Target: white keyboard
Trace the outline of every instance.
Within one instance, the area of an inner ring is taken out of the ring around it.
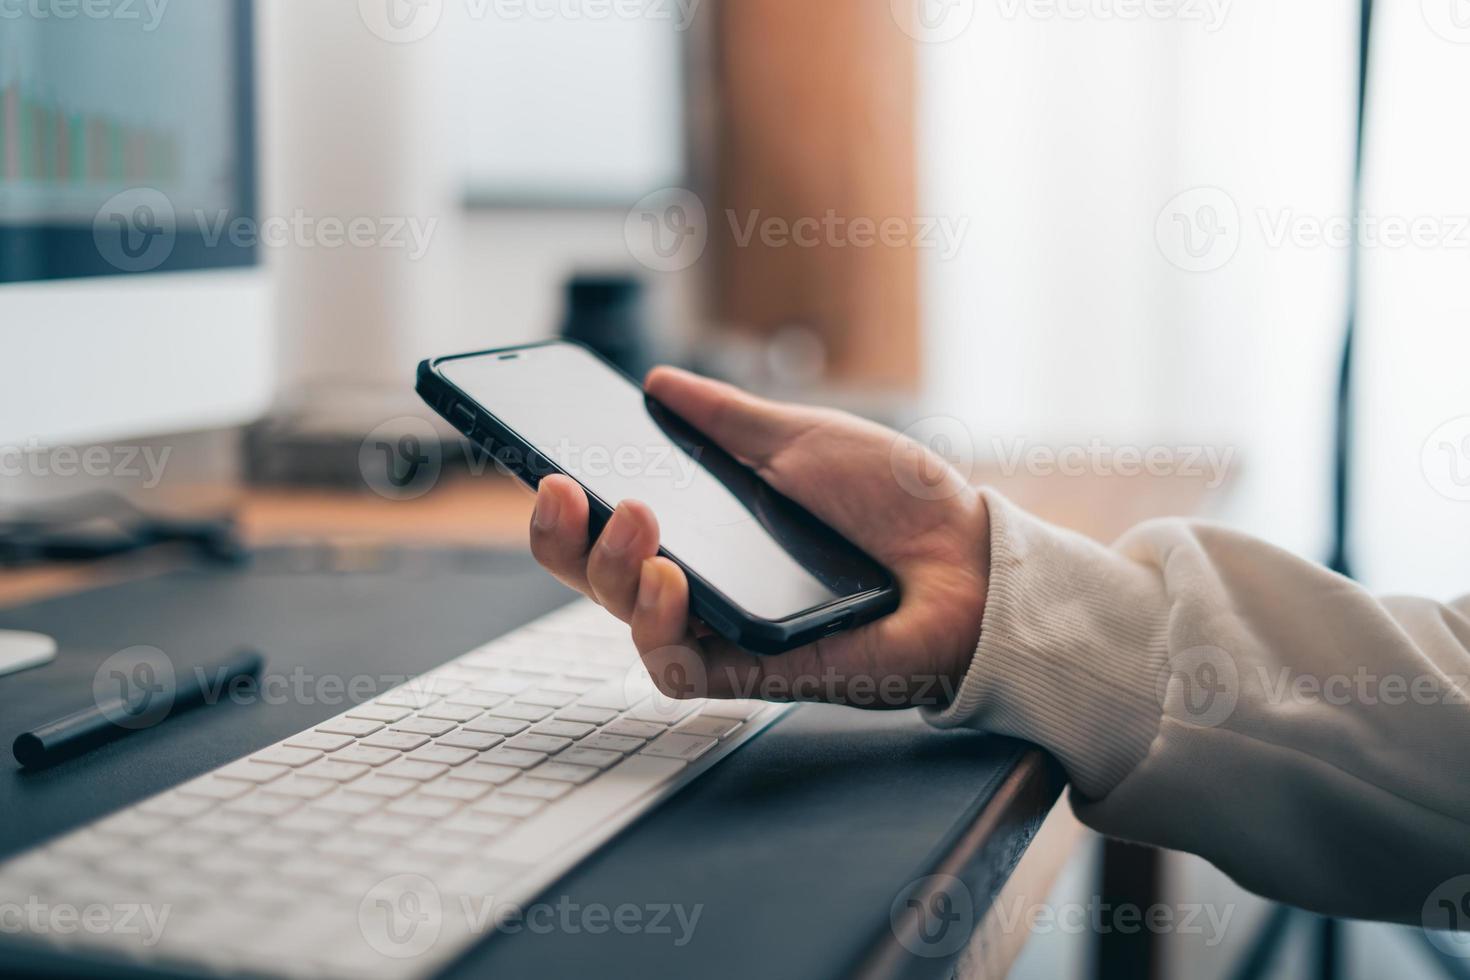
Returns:
[[[616,833],[773,721],[786,707],[750,701],[671,701],[654,691],[622,626],[589,601],[573,604],[301,733],[0,864],[0,909],[19,907],[27,914],[0,916],[0,931],[86,954],[221,975],[418,977],[433,974],[476,942],[494,934],[503,916],[525,905]]]

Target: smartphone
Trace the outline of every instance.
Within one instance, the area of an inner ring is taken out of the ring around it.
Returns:
[[[545,475],[562,472],[582,485],[591,506],[590,533],[595,537],[620,502],[634,498],[648,504],[660,522],[661,553],[680,566],[689,580],[691,612],[718,634],[755,653],[776,654],[881,617],[896,608],[900,596],[892,575],[880,564],[643,391],[640,385],[590,350],[578,344],[558,341],[429,359],[418,365],[417,390],[430,406],[480,448],[534,489]]]

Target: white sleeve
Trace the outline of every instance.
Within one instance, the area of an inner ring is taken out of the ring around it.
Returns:
[[[1418,923],[1432,892],[1470,866],[1470,596],[1448,605],[1417,598],[1377,598],[1349,580],[1258,540],[1209,523],[1167,519],[1140,525],[1110,548],[1039,521],[987,489],[991,520],[991,577],[981,636],[970,668],[949,708],[927,712],[935,725],[973,727],[1034,741],[1057,756],[1073,781],[1077,815],[1101,833],[1202,855],[1256,893],[1326,913]]]

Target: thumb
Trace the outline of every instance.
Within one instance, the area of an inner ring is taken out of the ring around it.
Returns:
[[[759,398],[731,385],[667,366],[652,369],[645,381],[646,392],[713,440],[726,451],[748,462],[759,465],[815,422],[813,409]]]

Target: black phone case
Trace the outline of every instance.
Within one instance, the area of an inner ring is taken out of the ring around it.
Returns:
[[[763,654],[778,654],[882,617],[897,608],[900,593],[890,575],[885,585],[817,607],[784,620],[771,620],[751,614],[729,599],[676,557],[661,548],[659,553],[679,564],[689,580],[691,612],[721,636],[747,650]],[[474,357],[497,356],[571,341],[554,340],[434,358],[419,363],[415,388],[424,401],[450,424],[534,490],[544,475],[566,473],[439,373],[438,366],[444,362]],[[590,505],[589,534],[594,540],[612,514],[612,508],[584,486]],[[612,371],[627,377],[622,371],[580,343]]]

